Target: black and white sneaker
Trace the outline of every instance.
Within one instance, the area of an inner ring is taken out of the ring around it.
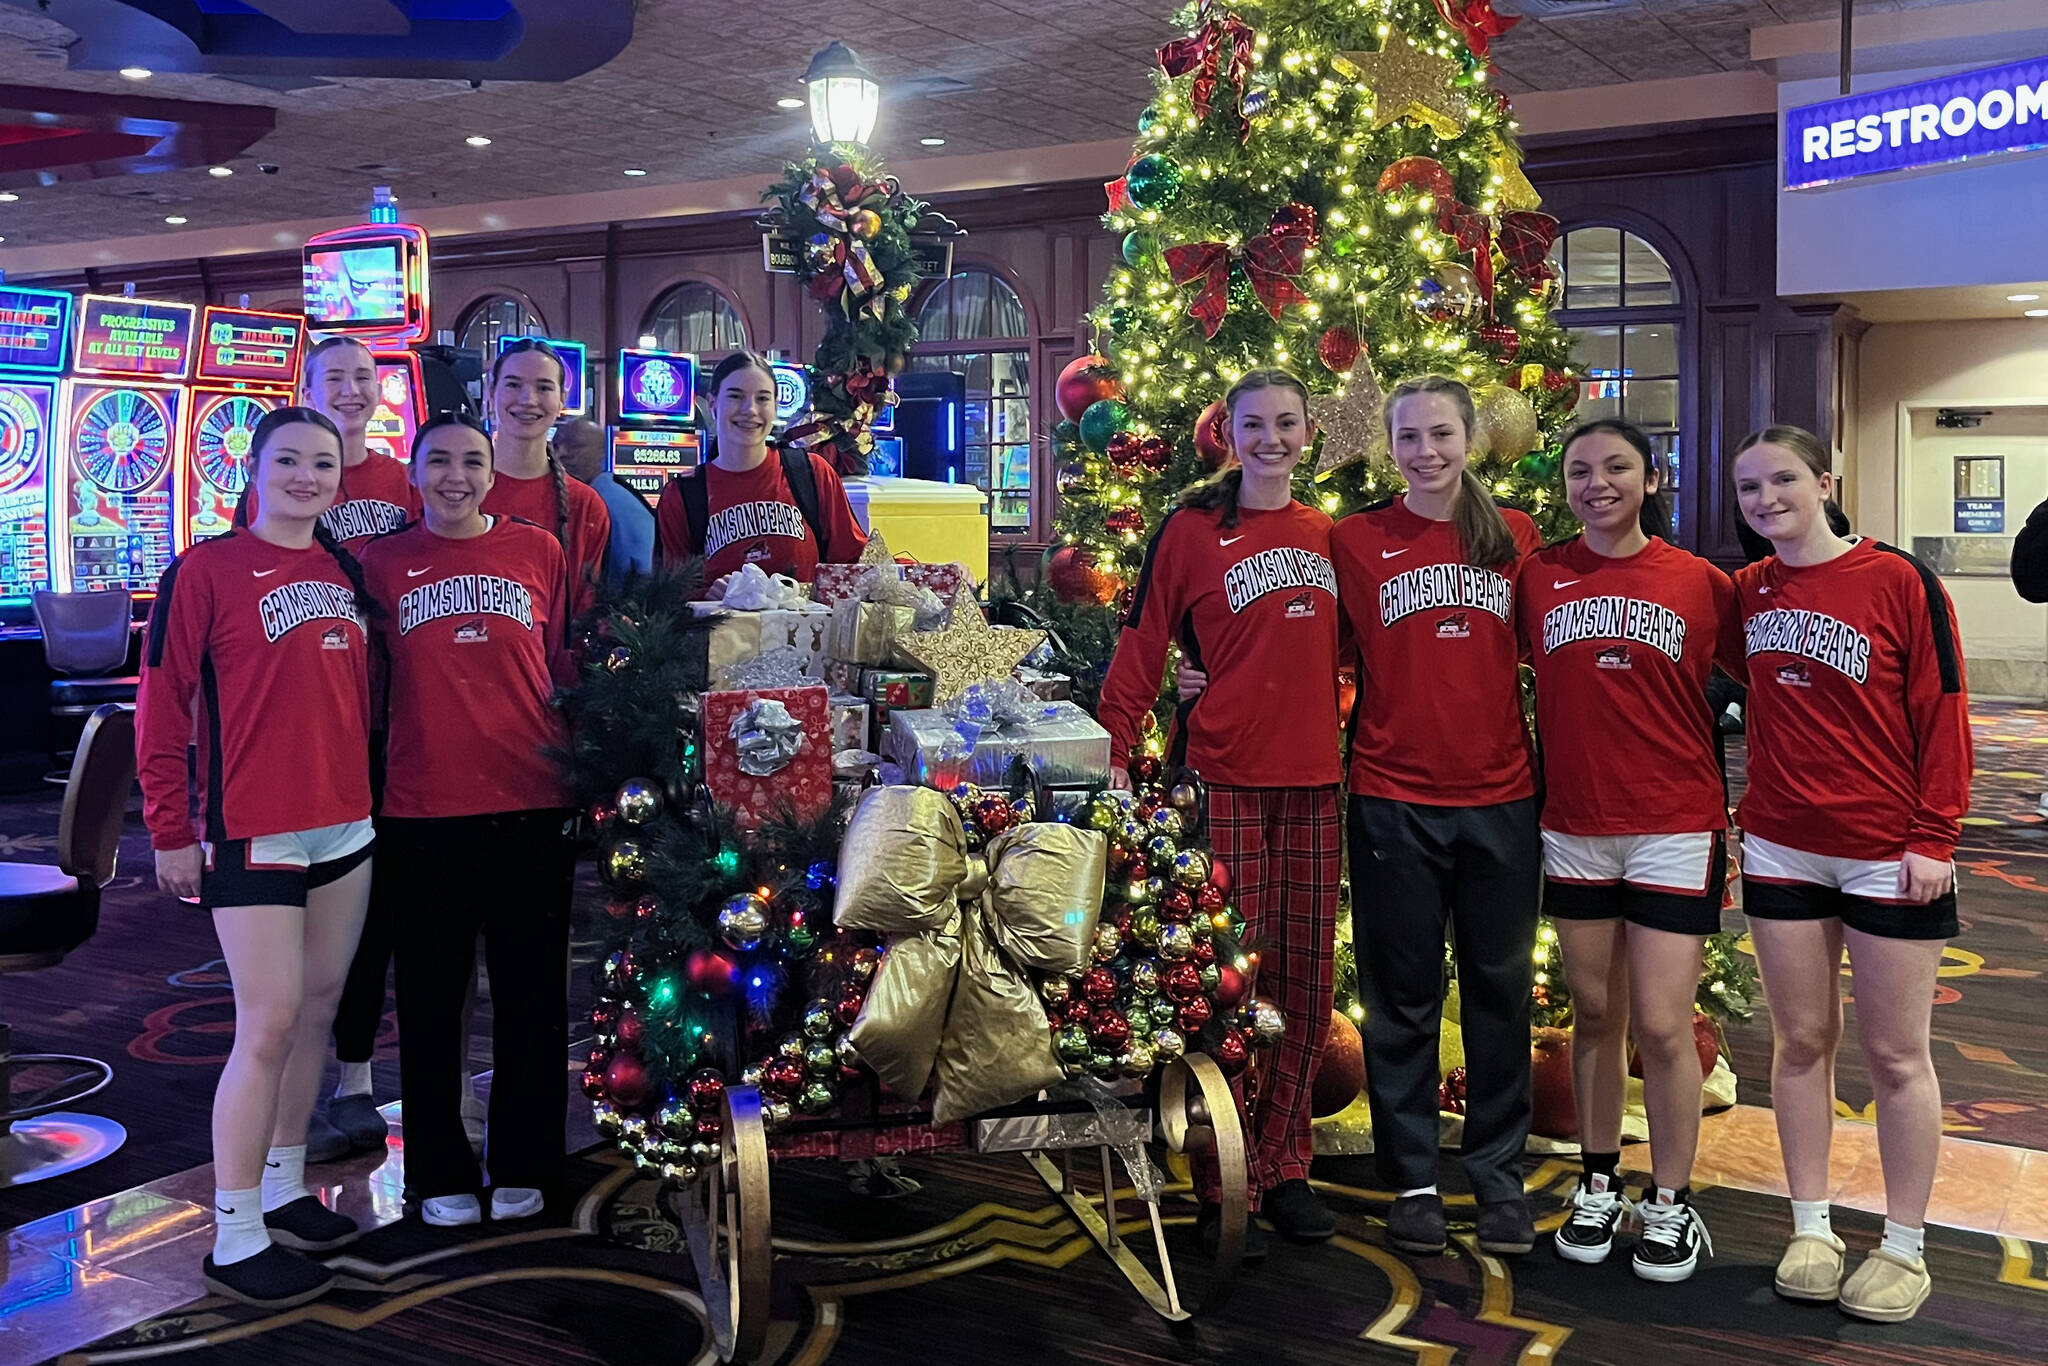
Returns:
[[[1572,1215],[1554,1234],[1555,1250],[1561,1258],[1584,1264],[1600,1264],[1610,1255],[1617,1229],[1628,1207],[1614,1177],[1597,1173],[1582,1177],[1580,1187],[1572,1194]]]
[[[1642,1225],[1633,1257],[1633,1269],[1640,1278],[1663,1283],[1682,1282],[1693,1275],[1701,1250],[1712,1256],[1712,1244],[1703,1221],[1690,1203],[1690,1188],[1678,1192],[1668,1201],[1656,1197],[1635,1206]]]

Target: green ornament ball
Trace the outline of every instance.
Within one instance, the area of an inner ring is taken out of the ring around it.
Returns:
[[[1142,321],[1142,314],[1137,308],[1127,305],[1118,305],[1111,308],[1108,317],[1109,326],[1114,333],[1120,336],[1127,335],[1136,329]]]
[[[1156,106],[1147,105],[1140,114],[1138,120],[1138,130],[1142,133],[1149,133],[1162,117]]]
[[[831,1108],[835,1101],[835,1096],[831,1087],[822,1082],[812,1082],[804,1087],[797,1099],[797,1108],[807,1115],[818,1115]]]
[[[1107,398],[1096,401],[1085,410],[1079,424],[1080,434],[1085,444],[1098,454],[1106,454],[1110,440],[1129,426],[1130,416],[1128,406],[1118,399]]]
[[[1062,419],[1053,429],[1053,438],[1056,448],[1066,450],[1078,447],[1081,443],[1081,436],[1078,424],[1071,420]]]
[[[1141,231],[1133,231],[1126,234],[1121,245],[1121,252],[1126,264],[1132,267],[1140,267],[1153,254],[1154,244],[1150,235]]]
[[[1091,1051],[1091,1045],[1086,1029],[1079,1025],[1068,1025],[1059,1030],[1054,1039],[1055,1052],[1061,1061],[1074,1064],[1085,1063]]]
[[[1164,207],[1176,198],[1182,186],[1183,176],[1180,168],[1167,157],[1155,153],[1141,157],[1131,165],[1126,174],[1126,189],[1133,203],[1141,208],[1154,209]]]
[[[1125,818],[1124,807],[1116,799],[1105,794],[1091,799],[1081,812],[1075,823],[1084,829],[1106,833],[1120,832]]]
[[[1229,303],[1233,312],[1247,312],[1263,306],[1249,277],[1241,268],[1233,266],[1229,287]]]
[[[1548,476],[1546,453],[1539,450],[1523,456],[1515,464],[1515,471],[1524,478],[1538,482],[1545,480]]]

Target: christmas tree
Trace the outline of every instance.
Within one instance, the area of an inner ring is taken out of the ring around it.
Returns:
[[[1100,350],[1062,374],[1057,397],[1067,418],[1053,435],[1061,513],[1045,576],[1071,639],[1087,607],[1113,607],[1134,580],[1147,542],[1173,495],[1223,461],[1220,397],[1238,375],[1259,367],[1286,366],[1311,385],[1322,436],[1313,461],[1304,460],[1296,496],[1337,516],[1394,495],[1403,485],[1385,454],[1381,394],[1405,376],[1434,371],[1466,380],[1479,406],[1477,471],[1502,499],[1527,509],[1550,534],[1570,519],[1553,484],[1557,457],[1544,445],[1567,427],[1578,394],[1566,337],[1548,315],[1560,282],[1547,256],[1558,229],[1521,170],[1507,100],[1487,86],[1488,41],[1513,24],[1483,0],[1252,0],[1227,7],[1204,0],[1176,16],[1186,35],[1164,46],[1128,171],[1108,186],[1107,224],[1122,236],[1122,257],[1093,316]]]

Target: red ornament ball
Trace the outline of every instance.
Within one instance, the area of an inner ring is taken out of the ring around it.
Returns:
[[[1118,984],[1115,974],[1105,967],[1089,968],[1083,975],[1080,984],[1082,997],[1092,1005],[1105,1005],[1115,1000],[1118,993]]]
[[[1088,1027],[1091,1040],[1097,1048],[1105,1052],[1119,1053],[1129,1044],[1132,1032],[1129,1020],[1122,1012],[1106,1008],[1093,1011],[1089,1018]]]
[[[1174,887],[1161,902],[1160,913],[1163,919],[1176,923],[1184,923],[1194,916],[1196,908],[1194,899],[1185,888]]]
[[[723,1125],[722,1117],[708,1114],[698,1116],[694,1122],[693,1131],[700,1140],[714,1141],[722,1137]]]
[[[604,1075],[600,1070],[587,1067],[582,1076],[581,1087],[586,1097],[594,1101],[605,1099],[606,1092]]]
[[[1578,1132],[1572,1073],[1573,1050],[1570,1032],[1564,1029],[1540,1028],[1532,1031],[1531,1060],[1531,1131],[1545,1137],[1566,1140],[1575,1138]]]
[[[1233,884],[1228,865],[1221,858],[1213,861],[1208,885],[1214,887],[1221,893],[1227,896]]]
[[[1114,599],[1122,586],[1120,578],[1102,568],[1094,553],[1077,545],[1064,545],[1051,550],[1046,558],[1043,579],[1062,603],[1075,604],[1086,602],[1105,606]]]
[[[1194,444],[1197,455],[1206,468],[1212,470],[1219,469],[1233,457],[1229,433],[1229,414],[1220,398],[1206,407],[1197,420],[1194,435]]]
[[[1192,1034],[1199,1031],[1210,1019],[1213,1013],[1213,1008],[1208,998],[1198,995],[1180,1005],[1177,1019],[1181,1031],[1186,1034]]]
[[[1085,411],[1094,403],[1104,399],[1121,399],[1124,395],[1124,388],[1107,359],[1099,355],[1081,356],[1063,369],[1056,383],[1056,400],[1061,413],[1070,421],[1078,422]]]
[[[1147,754],[1135,759],[1131,766],[1134,777],[1141,783],[1149,785],[1158,781],[1163,765],[1158,756]],[[1155,802],[1154,810],[1158,809]]]
[[[1249,1060],[1250,1046],[1243,1033],[1235,1027],[1228,1027],[1212,1049],[1212,1055],[1219,1067],[1227,1077],[1235,1076],[1242,1072]]]
[[[637,1011],[628,1008],[621,1012],[617,1025],[617,1033],[620,1043],[628,1047],[637,1048],[644,1037],[644,1023]]]
[[[1399,158],[1386,167],[1377,181],[1376,188],[1379,193],[1390,194],[1403,189],[1412,188],[1431,195],[1440,200],[1449,200],[1455,197],[1455,186],[1449,172],[1440,162],[1428,157],[1417,155]]]
[[[612,1059],[604,1074],[605,1089],[613,1102],[622,1109],[635,1109],[647,1099],[649,1079],[645,1066],[638,1057],[622,1053]]]
[[[725,1092],[725,1084],[721,1075],[714,1069],[704,1068],[692,1074],[687,1083],[687,1095],[691,1108],[701,1112],[710,1111],[718,1106]]]
[[[850,990],[843,995],[835,1008],[835,1014],[840,1024],[850,1027],[858,1018],[864,1003],[864,995],[857,990]]]
[[[1113,535],[1141,536],[1145,529],[1145,521],[1142,511],[1134,506],[1124,505],[1112,509],[1104,519],[1105,529]]]
[[[1104,454],[1119,474],[1127,478],[1136,471],[1139,463],[1141,443],[1140,438],[1128,431],[1120,431],[1109,439]]]
[[[1355,331],[1346,326],[1335,326],[1322,333],[1317,344],[1318,357],[1326,368],[1336,374],[1347,374],[1353,370],[1364,349],[1364,343]]]
[[[1226,964],[1218,967],[1219,980],[1214,994],[1218,1004],[1226,1009],[1235,1009],[1244,997],[1245,983],[1243,975],[1236,967]]]
[[[658,912],[660,903],[657,898],[651,895],[642,895],[633,904],[633,913],[636,919],[643,922],[650,920]]]
[[[1169,465],[1172,455],[1172,445],[1163,437],[1155,434],[1144,438],[1139,445],[1138,454],[1139,462],[1146,468],[1153,471],[1164,471]]]
[[[686,973],[693,989],[715,997],[729,996],[737,988],[738,970],[736,963],[723,953],[710,950],[698,950],[690,954],[686,962]]]
[[[764,1088],[777,1098],[787,1100],[792,1099],[802,1088],[806,1080],[803,1062],[798,1059],[778,1057],[763,1069],[762,1083]]]
[[[1329,1032],[1313,1083],[1312,1098],[1312,1114],[1317,1117],[1335,1114],[1354,1102],[1365,1087],[1365,1063],[1361,1036],[1355,1024],[1341,1011],[1333,1010]]]
[[[606,913],[613,920],[622,922],[632,917],[635,912],[636,903],[618,900],[611,900],[606,903]]]
[[[1183,1005],[1200,998],[1202,989],[1198,967],[1191,962],[1182,961],[1165,968],[1159,978],[1162,990],[1169,999]]]
[[[1223,908],[1227,902],[1226,892],[1214,882],[1217,872],[1224,866],[1219,862],[1212,862],[1211,881],[1198,889],[1195,894],[1197,908],[1205,914],[1213,914]]]
[[[1274,213],[1269,222],[1269,231],[1273,236],[1283,238],[1299,238],[1312,247],[1319,245],[1320,233],[1315,209],[1310,205],[1297,201],[1282,204]]]

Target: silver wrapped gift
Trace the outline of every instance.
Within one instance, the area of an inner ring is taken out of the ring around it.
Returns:
[[[947,790],[963,782],[992,787],[1005,782],[1012,757],[1022,757],[1045,783],[1055,786],[1080,787],[1108,783],[1110,771],[1110,736],[1085,710],[1070,701],[1041,703],[1034,718],[1001,726],[967,727],[942,709],[892,710],[889,716],[889,743],[885,752],[903,767],[906,781]]]

